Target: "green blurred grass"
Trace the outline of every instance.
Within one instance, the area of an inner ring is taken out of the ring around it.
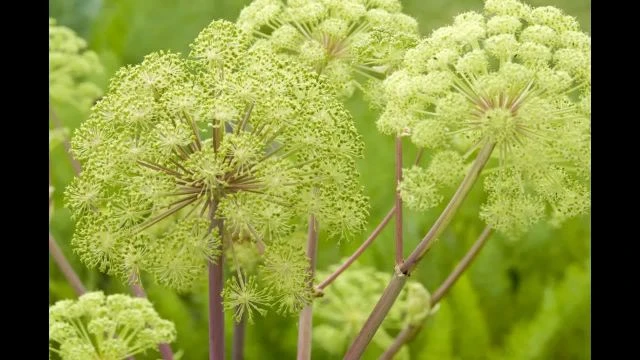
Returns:
[[[590,219],[586,217],[570,221],[560,229],[539,226],[523,239],[513,242],[496,235],[488,243],[461,283],[457,285],[441,311],[410,347],[415,358],[444,359],[471,359],[502,358],[499,351],[514,328],[532,324],[544,308],[545,293],[561,280],[569,266],[577,264],[583,268],[590,255]],[[50,0],[50,14],[62,24],[71,27],[88,40],[90,47],[98,53],[111,74],[122,65],[139,62],[146,53],[162,49],[186,52],[188,43],[214,18],[233,20],[249,1],[217,0]],[[365,140],[365,157],[358,165],[371,205],[369,230],[373,229],[393,204],[393,139],[379,134],[375,127],[376,115],[358,95],[347,103]],[[433,290],[446,276],[484,227],[476,215],[483,195],[476,189],[468,198],[463,209],[415,273],[414,278]],[[186,296],[175,294],[150,283],[147,289],[159,312],[176,323],[179,333],[174,349],[184,349],[183,359],[206,359],[207,350],[206,295],[201,292]],[[90,289],[103,289],[107,292],[127,292],[122,285],[94,272],[87,271],[72,253],[69,246],[73,228],[68,211],[62,207],[62,190],[72,178],[72,170],[62,149],[58,148],[51,155],[56,208],[50,229]],[[589,312],[588,301],[579,316],[560,318],[564,313],[556,315],[563,322],[559,329],[540,325],[531,326],[531,333],[554,330],[552,340],[538,342],[526,356],[531,359],[586,359],[590,357]],[[296,319],[282,319],[272,314],[248,327],[246,359],[287,359],[295,357],[296,335]],[[481,0],[403,0],[405,12],[417,18],[423,35],[447,23],[459,12],[482,9]],[[393,266],[393,246],[391,225],[361,258],[360,262],[391,273]],[[417,244],[441,209],[423,213],[405,212],[406,250]],[[574,0],[550,1],[534,0],[531,5],[554,5],[577,17],[585,31],[590,32],[590,2]],[[323,268],[352,253],[359,245],[359,240],[338,245],[323,240],[317,266]],[[50,269],[50,302],[73,297],[73,292],[52,263]],[[70,128],[76,127],[86,115],[59,105],[56,110]],[[321,349],[313,347],[313,359],[331,358]],[[415,150],[406,145],[405,165],[413,161]],[[371,349],[364,358],[376,358],[379,350]]]

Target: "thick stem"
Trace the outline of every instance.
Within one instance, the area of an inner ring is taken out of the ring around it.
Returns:
[[[431,309],[441,300],[460,277],[468,268],[486,243],[492,232],[491,228],[487,226],[453,271],[449,275],[446,279],[434,293],[431,298]],[[424,323],[410,325],[402,330],[395,339],[391,346],[383,353],[379,360],[391,360],[396,353],[401,349],[403,345],[408,343],[423,329]]]
[[[313,304],[312,302],[304,307],[300,314],[298,334],[297,355],[297,360],[309,360],[311,357],[312,335],[312,326]],[[310,260],[310,286],[313,286],[313,278],[315,273],[317,254],[318,230],[318,224],[314,215],[310,215],[309,221],[307,245],[307,255]]]
[[[345,355],[344,360],[357,360],[361,358],[362,354],[391,308],[401,291],[407,280],[407,276],[397,271],[394,275],[363,327]]]
[[[130,288],[134,296],[141,298],[147,298],[146,294],[139,279],[135,278],[135,275],[132,275]],[[174,360],[173,353],[170,345],[166,343],[158,343],[158,349],[160,353],[163,360]]]
[[[395,213],[395,207],[393,207],[385,216],[380,223],[374,230],[371,234],[351,256],[337,269],[316,287],[316,289],[321,290],[325,288],[330,284],[344,271],[369,247],[382,231],[389,222],[392,217]]]
[[[224,341],[224,314],[222,298],[223,282],[223,271],[224,273],[223,263],[224,255],[221,253],[216,262],[208,261],[209,291],[209,360],[225,360]],[[223,234],[223,224],[222,220],[217,220],[218,226],[219,234]],[[222,246],[222,240],[219,245]]]
[[[495,146],[495,143],[486,143],[482,148],[473,164],[452,198],[444,210],[423,239],[403,264],[396,269],[396,274],[388,285],[373,311],[370,315],[365,324],[345,355],[345,359],[359,359],[375,333],[386,316],[393,303],[399,294],[406,280],[405,278],[399,287],[398,273],[408,276],[416,266],[429,249],[431,244],[442,232],[450,222],[460,205],[471,189],[488,160]],[[390,304],[385,303],[391,299]]]
[[[159,351],[163,360],[173,360],[173,352],[169,344],[165,343],[160,343],[158,346]]]
[[[232,356],[233,360],[244,360],[244,350],[246,327],[246,315],[243,315],[240,322],[234,322],[233,333]]]
[[[67,281],[72,287],[78,296],[82,295],[86,293],[86,289],[68,261],[60,248],[57,243],[54,237],[49,233],[49,250],[52,257],[54,261],[65,277]]]
[[[395,262],[397,266],[403,263],[403,245],[402,212],[402,201],[399,188],[402,180],[402,137],[396,137],[395,158],[395,178],[396,182],[395,201],[395,211],[396,215],[395,220]]]
[[[71,146],[68,138],[66,136],[63,140],[63,145],[66,153],[70,161],[74,171],[75,175],[79,175],[81,171],[81,166],[79,162],[73,156],[71,152]],[[52,120],[55,127],[58,128],[62,128],[63,125],[59,118],[58,118],[51,105],[49,107],[50,116]]]
[[[405,262],[401,265],[400,269],[404,274],[409,274],[429,249],[433,242],[446,228],[471,189],[490,157],[496,144],[492,142],[487,142],[479,152],[473,164],[448,204],[426,235],[421,241],[413,252],[409,256]]]

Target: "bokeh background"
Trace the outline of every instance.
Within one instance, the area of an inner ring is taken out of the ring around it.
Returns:
[[[440,310],[410,346],[411,359],[447,360],[502,359],[590,359],[590,217],[570,220],[559,229],[542,224],[522,238],[514,241],[494,234],[475,262],[442,303]],[[109,78],[120,66],[140,62],[146,53],[163,49],[187,52],[187,44],[213,19],[235,20],[249,0],[49,0],[49,14],[60,23],[74,29],[100,57],[106,69],[100,86],[106,87]],[[348,104],[365,142],[365,158],[359,162],[361,177],[371,204],[369,231],[374,228],[393,204],[393,139],[379,134],[375,127],[377,112],[370,110],[358,93]],[[181,295],[155,285],[150,281],[145,284],[149,296],[161,315],[175,322],[179,338],[173,347],[186,360],[207,359],[207,298],[204,292]],[[449,228],[412,276],[433,291],[454,267],[484,227],[477,215],[482,196],[477,186]],[[60,145],[51,155],[55,210],[49,228],[89,289],[103,289],[106,293],[128,292],[125,286],[96,272],[88,271],[73,254],[69,245],[73,231],[73,223],[63,205],[62,192],[73,176],[72,168]],[[297,319],[267,315],[248,327],[246,359],[295,359]],[[459,12],[482,9],[482,0],[403,0],[404,11],[418,20],[423,36],[450,21]],[[358,262],[391,274],[393,267],[393,231],[390,225]],[[442,209],[438,208],[425,213],[405,212],[406,250],[414,248]],[[583,0],[530,0],[529,5],[556,5],[578,19],[584,31],[591,33],[590,2]],[[352,242],[339,244],[321,241],[317,268],[323,269],[353,252],[368,233],[364,233]],[[50,260],[49,283],[49,303],[74,296],[74,292]],[[53,104],[58,115],[70,130],[76,127],[88,114],[62,104]],[[313,344],[313,359],[336,359],[317,344]],[[364,358],[377,358],[382,349],[371,346]],[[406,145],[406,165],[414,159],[415,150]],[[228,315],[227,340],[230,347],[231,326]],[[367,313],[370,309],[353,309]]]

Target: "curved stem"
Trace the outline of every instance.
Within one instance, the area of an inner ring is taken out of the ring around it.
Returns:
[[[72,287],[78,296],[86,293],[86,289],[76,272],[74,270],[57,243],[57,242],[51,233],[49,233],[49,250],[54,261],[65,277],[67,281]],[[51,105],[49,108],[51,117],[56,127],[60,127],[61,123],[53,111]],[[51,189],[52,183],[52,168],[51,155],[49,152],[49,186]],[[53,208],[53,194],[49,193],[49,217],[51,220],[51,215]],[[65,137],[65,149],[67,149],[68,142]]]
[[[444,230],[450,222],[463,201],[466,197],[489,159],[495,146],[494,142],[487,142],[479,152],[473,164],[448,204],[426,235],[399,269],[405,274],[409,274],[430,248],[433,242]]]
[[[395,158],[395,175],[396,179],[395,200],[395,215],[396,213],[395,222],[395,262],[397,266],[403,263],[403,245],[402,212],[402,201],[399,188],[402,180],[402,137],[396,137]]]
[[[408,278],[404,273],[396,272],[384,291],[381,297],[368,318],[360,332],[345,355],[344,360],[356,360],[360,359],[366,347],[373,337],[392,306],[399,295]]]
[[[82,283],[82,282],[66,258],[64,254],[58,245],[54,237],[49,232],[49,250],[52,257],[54,261],[65,277],[67,281],[72,287],[78,296],[82,295],[86,293],[86,289]]]
[[[486,243],[492,233],[492,229],[487,225],[481,234],[455,268],[440,286],[433,294],[431,298],[431,303],[430,307],[433,308],[441,300],[460,277],[468,268]],[[395,339],[391,346],[383,353],[379,360],[390,360],[401,349],[403,345],[411,341],[423,329],[425,321],[419,324],[410,325],[402,330]]]
[[[370,235],[352,255],[337,269],[316,287],[316,289],[321,290],[325,288],[330,284],[356,260],[373,242],[382,231],[389,222],[395,213],[395,205],[385,216],[382,220]]]
[[[346,353],[344,360],[356,360],[360,358],[371,339],[388,313],[393,303],[398,296],[406,280],[406,276],[410,274],[429,249],[432,243],[442,232],[450,222],[464,199],[468,194],[488,160],[496,144],[488,141],[480,151],[469,171],[446,207],[426,235],[402,265],[396,267],[396,272],[358,335]]]
[[[311,356],[312,328],[313,304],[312,302],[303,308],[300,315],[298,332],[297,355],[297,360],[309,360]],[[316,266],[318,234],[318,223],[316,220],[314,215],[310,215],[309,222],[307,245],[307,255],[310,260],[310,286],[313,286],[313,279]]]

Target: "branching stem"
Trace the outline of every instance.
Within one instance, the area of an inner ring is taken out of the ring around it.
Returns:
[[[330,284],[343,272],[356,261],[373,242],[387,225],[395,213],[395,206],[393,206],[369,236],[353,254],[337,269],[318,285],[317,284],[316,289],[319,293]],[[420,149],[413,164],[417,165],[421,159],[424,151]]]
[[[433,294],[431,298],[431,309],[439,303],[439,302],[447,293],[460,277],[469,267],[488,240],[492,232],[491,228],[487,226],[455,268],[448,276],[444,282],[440,286]],[[410,325],[402,330],[394,340],[392,344],[382,355],[378,360],[391,360],[396,353],[401,349],[403,345],[409,343],[421,331],[424,326],[425,322],[418,324]]]
[[[479,152],[469,171],[446,207],[426,235],[402,265],[396,267],[395,274],[358,335],[345,355],[344,360],[356,360],[360,358],[369,343],[401,291],[407,277],[413,270],[429,249],[432,243],[444,230],[448,225],[461,204],[466,197],[488,161],[496,144],[488,141]]]

